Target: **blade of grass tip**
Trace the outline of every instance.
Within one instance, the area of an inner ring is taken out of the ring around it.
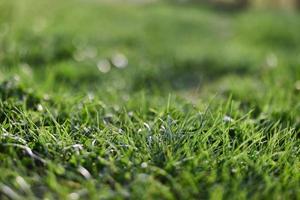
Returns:
[[[54,123],[58,132],[60,133],[60,130],[61,126],[60,125],[54,117],[47,107],[45,107],[45,109],[49,115],[51,119]]]
[[[167,109],[167,114],[169,114],[171,101],[172,96],[170,92],[168,96]]]
[[[210,109],[212,105],[212,104],[215,100],[219,94],[217,93],[209,100],[208,105],[207,105],[202,118],[201,122],[201,126],[203,129],[204,123],[203,117],[204,118],[207,116]]]
[[[230,94],[226,102],[224,110],[226,114],[227,113],[230,117],[231,116],[232,110],[232,105],[233,99],[232,98],[232,94]]]
[[[241,150],[245,151],[246,150],[251,149],[252,146],[260,142],[263,138],[262,136],[261,138],[261,134],[254,134],[254,135],[250,137],[239,145],[234,151],[234,153],[237,153],[241,151]],[[249,143],[251,140],[251,144],[248,145],[248,141]]]
[[[85,120],[85,124],[89,124],[88,123],[90,120],[90,113],[88,109],[87,105],[84,104],[84,109],[86,116]]]
[[[46,132],[47,134],[48,135],[53,139],[53,142],[54,140],[56,144],[58,141],[58,139],[49,131]],[[42,130],[41,128],[37,128],[37,129],[40,133]],[[44,126],[43,127],[44,129]],[[43,129],[43,131],[44,131],[44,130]]]
[[[20,200],[22,199],[21,196],[8,186],[3,184],[1,184],[0,187],[0,192],[1,190],[3,194],[6,195],[9,199]]]
[[[11,143],[5,143],[1,145],[6,146],[16,147],[19,148],[23,150],[27,153],[27,155],[34,159],[39,161],[44,164],[46,164],[46,161],[42,158],[38,156],[32,152],[31,148],[30,148],[27,146],[19,144]]]
[[[78,171],[85,179],[89,180],[87,179],[91,179],[91,177],[92,177],[90,173],[87,169],[82,166],[80,166],[78,167]]]
[[[16,178],[16,182],[23,192],[28,193],[26,194],[30,194],[31,193],[30,189],[30,185],[26,182],[24,178],[20,176],[17,176]]]

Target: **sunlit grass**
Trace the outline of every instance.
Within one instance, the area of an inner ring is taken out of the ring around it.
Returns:
[[[0,199],[208,199],[300,199],[300,142],[299,138],[300,122],[300,61],[299,57],[300,43],[300,16],[296,13],[252,10],[234,13],[222,12],[205,8],[186,5],[181,6],[164,3],[143,4],[125,3],[111,3],[100,1],[41,1],[29,0],[19,4],[14,1],[1,1],[0,16]]]

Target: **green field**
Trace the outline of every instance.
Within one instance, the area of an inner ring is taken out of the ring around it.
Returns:
[[[300,13],[275,10],[249,10],[230,12],[196,5],[163,3],[106,2],[99,0],[36,0],[16,1],[0,0],[0,199],[224,199],[300,199]]]

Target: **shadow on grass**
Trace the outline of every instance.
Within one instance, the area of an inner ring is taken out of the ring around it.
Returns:
[[[254,72],[253,64],[249,61],[228,62],[224,62],[220,60],[213,58],[205,58],[201,60],[175,61],[173,65],[159,67],[158,70],[148,71],[136,75],[133,82],[133,90],[148,89],[153,89],[157,88],[161,89],[170,87],[176,90],[183,90],[200,87],[203,84],[213,81],[229,74],[244,75]]]

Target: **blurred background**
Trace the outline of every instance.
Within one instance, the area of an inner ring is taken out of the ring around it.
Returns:
[[[71,91],[75,93],[97,92],[125,97],[138,91],[144,90],[160,94],[173,92],[193,100],[210,93],[231,94],[250,101],[249,93],[264,94],[268,91],[280,88],[295,90],[299,77],[300,23],[300,0],[129,0],[125,1],[115,0],[45,0],[41,1],[33,0],[20,1],[12,0],[0,0],[0,80],[17,75],[25,85],[45,92]],[[283,92],[282,98],[287,94]]]

